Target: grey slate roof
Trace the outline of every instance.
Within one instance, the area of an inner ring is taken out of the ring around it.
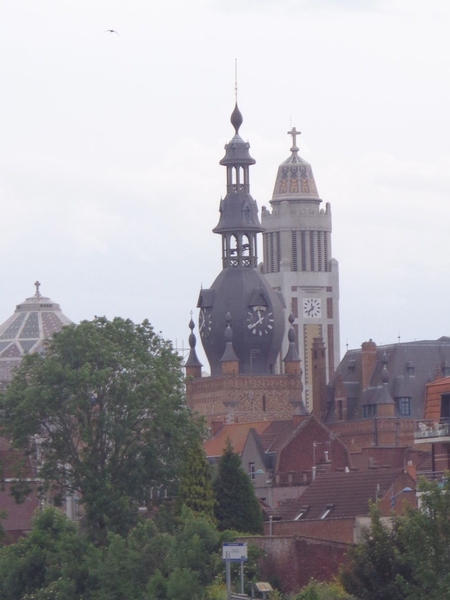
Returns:
[[[335,385],[340,375],[346,390],[348,405],[348,420],[362,419],[362,405],[375,404],[382,401],[382,394],[389,394],[384,399],[391,397],[396,405],[395,416],[402,416],[399,411],[399,399],[403,397],[411,398],[411,413],[410,418],[422,418],[424,409],[425,385],[437,376],[450,376],[450,340],[447,336],[436,340],[429,340],[409,342],[380,346],[376,350],[376,364],[370,377],[368,386],[366,390],[362,389],[362,349],[348,350],[330,381],[327,391],[328,410],[326,422],[331,423],[337,420],[335,412]],[[387,377],[387,389],[383,390],[383,375],[384,361],[386,361]]]

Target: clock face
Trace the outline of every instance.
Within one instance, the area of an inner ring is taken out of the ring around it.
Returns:
[[[205,339],[211,334],[212,328],[212,320],[211,313],[209,308],[201,308],[199,316],[199,330],[201,337]]]
[[[305,298],[303,301],[303,316],[309,318],[321,318],[321,302],[320,298]]]
[[[274,319],[272,311],[265,306],[255,306],[248,310],[246,321],[248,330],[255,336],[262,336],[268,334],[273,329]]]

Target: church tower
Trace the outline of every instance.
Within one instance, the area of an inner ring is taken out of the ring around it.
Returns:
[[[200,310],[199,329],[204,349],[210,365],[212,376],[222,373],[222,359],[226,346],[227,313],[230,315],[230,325],[233,332],[233,348],[239,362],[239,374],[275,374],[277,357],[281,349],[285,326],[285,321],[282,298],[273,289],[257,268],[257,234],[263,231],[258,215],[257,205],[250,193],[250,166],[256,163],[249,153],[249,145],[238,133],[243,120],[237,104],[230,119],[236,134],[225,147],[225,156],[220,162],[226,169],[226,197],[220,201],[220,221],[213,231],[222,237],[222,270],[210,289],[202,289],[198,301]]]
[[[298,353],[303,362],[303,379],[304,399],[308,410],[312,410],[313,360],[313,349],[314,339],[322,339],[325,346],[326,378],[327,382],[340,361],[339,316],[339,287],[338,262],[332,258],[331,247],[332,217],[329,202],[321,209],[322,201],[318,193],[311,166],[298,155],[297,137],[299,133],[294,126],[289,133],[292,137],[291,155],[279,166],[269,212],[264,206],[262,212],[262,224],[264,228],[264,271],[267,279],[275,289],[283,294],[287,306],[286,311],[295,317],[294,325]],[[286,337],[283,342],[282,357],[288,346]]]
[[[292,418],[293,414],[306,415],[302,397],[300,358],[295,348],[292,316],[284,362],[277,369],[277,361],[281,350],[287,318],[282,294],[274,290],[257,266],[257,235],[264,230],[259,220],[257,204],[250,194],[250,168],[255,162],[248,151],[250,147],[238,133],[244,119],[236,105],[230,119],[235,131],[233,138],[225,147],[225,155],[219,163],[226,168],[226,195],[220,202],[218,223],[213,232],[221,236],[221,254],[222,270],[210,288],[201,289],[197,306],[200,310],[198,331],[210,366],[211,377],[202,377],[200,364],[195,351],[196,340],[193,321],[190,322],[191,334],[189,340],[191,350],[186,365],[186,392],[188,407],[205,416],[207,421],[244,422]]]

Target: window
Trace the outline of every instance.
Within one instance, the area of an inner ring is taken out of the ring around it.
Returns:
[[[450,416],[450,394],[442,394],[441,397],[441,418],[449,418]]]
[[[321,514],[320,519],[325,519],[329,514],[334,507],[334,504],[328,504],[325,509],[323,513]]]
[[[409,397],[400,397],[398,401],[398,405],[400,414],[405,416],[409,416],[411,413],[411,398]]]
[[[362,417],[365,418],[370,418],[376,416],[377,412],[377,406],[372,404],[373,405],[363,405],[362,408]]]
[[[337,405],[338,403],[338,418],[339,420],[343,420],[343,402],[342,400],[338,400]]]
[[[249,462],[249,472],[250,478],[251,480],[255,480],[255,463],[253,462]]]
[[[309,508],[309,505],[305,505],[303,506],[302,506],[300,511],[298,515],[294,518],[294,521],[298,521],[299,520],[305,515]]]

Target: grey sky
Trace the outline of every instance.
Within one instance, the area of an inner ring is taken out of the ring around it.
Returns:
[[[355,348],[370,337],[378,343],[430,338],[450,334],[448,266],[449,260],[450,168],[450,5],[444,0],[354,1],[185,1],[5,0],[0,9],[0,76],[2,83],[0,151],[0,187],[3,252],[0,321],[7,320],[17,303],[33,293],[36,278],[42,282],[41,292],[59,302],[67,315],[75,321],[99,315],[130,317],[137,322],[147,317],[161,333],[179,344],[188,337],[189,311],[195,309],[200,284],[209,287],[220,270],[220,239],[210,231],[217,223],[220,196],[224,193],[225,173],[218,163],[233,132],[229,119],[234,104],[234,59],[239,61],[239,104],[245,120],[241,130],[257,163],[251,174],[251,192],[261,208],[271,197],[277,166],[289,155],[290,139],[286,133],[292,123],[303,133],[299,139],[300,155],[311,163],[321,197],[333,207],[333,254],[341,266],[341,342]],[[120,36],[102,32],[112,27]]]

